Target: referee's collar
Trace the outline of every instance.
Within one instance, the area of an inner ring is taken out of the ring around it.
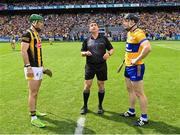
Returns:
[[[101,37],[99,33],[96,39],[91,35],[90,38],[94,40],[95,40]]]

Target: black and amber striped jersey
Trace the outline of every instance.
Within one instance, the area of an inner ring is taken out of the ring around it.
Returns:
[[[29,47],[27,51],[29,59],[30,65],[33,67],[39,67],[43,66],[42,56],[41,41],[39,37],[38,33],[30,29],[24,34],[23,34],[22,38],[22,42],[29,43]]]

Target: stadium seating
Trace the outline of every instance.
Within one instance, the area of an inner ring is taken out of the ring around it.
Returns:
[[[82,34],[85,39],[88,35],[88,21],[93,18],[97,20],[101,23],[101,27],[106,31],[105,35],[112,38],[117,37],[119,41],[125,39],[125,35],[123,31],[123,27],[121,26],[122,22],[123,16],[126,13],[118,11],[114,13],[110,12],[103,12],[103,11],[96,14],[92,13],[79,13],[73,14],[69,13],[63,14],[49,14],[43,15],[45,19],[45,26],[41,36],[44,39],[48,39],[50,35],[54,34],[53,35],[56,39],[67,40],[79,40]],[[140,13],[136,12],[140,17],[139,26],[144,29],[149,39],[155,40],[156,39],[160,40],[163,39],[175,39],[178,35],[180,38],[180,18],[177,11],[171,12],[167,12],[163,11],[159,12],[144,12]],[[0,37],[9,37],[14,33],[16,37],[20,37],[30,25],[28,19],[30,15],[13,15],[7,14],[9,15],[0,15]],[[36,6],[53,5],[57,5],[76,4],[74,5],[83,4],[94,4],[101,3],[99,4],[108,3],[129,3],[130,0],[104,0],[106,1],[98,0],[74,0],[61,1],[55,0],[46,0],[43,2],[38,2],[38,0],[33,0],[29,2],[23,0],[19,0],[22,2],[11,2],[5,3],[9,5],[22,6]],[[152,3],[167,2],[165,3],[172,2],[176,2],[179,0],[131,0],[131,4],[132,3]]]

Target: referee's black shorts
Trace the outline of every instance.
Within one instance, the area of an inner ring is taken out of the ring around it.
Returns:
[[[105,61],[104,63],[98,64],[91,64],[87,63],[85,66],[85,80],[89,80],[93,79],[96,74],[97,80],[102,81],[108,80],[107,79],[107,65]]]

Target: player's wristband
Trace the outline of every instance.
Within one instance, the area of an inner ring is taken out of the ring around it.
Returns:
[[[28,64],[25,64],[24,67],[30,67],[32,65]]]

